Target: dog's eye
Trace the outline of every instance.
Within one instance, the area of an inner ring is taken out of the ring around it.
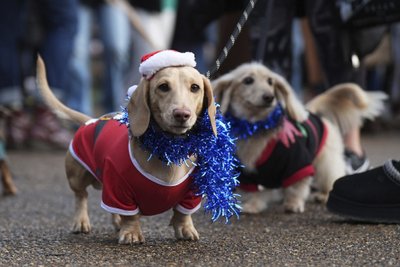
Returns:
[[[272,78],[268,78],[267,81],[269,85],[273,85],[273,79]]]
[[[196,84],[192,84],[191,87],[191,92],[195,92],[194,93],[198,91],[199,91],[200,87],[200,86]]]
[[[255,80],[251,77],[246,77],[245,79],[244,77],[243,83],[247,85],[249,85],[253,83],[254,81]]]
[[[158,86],[159,91],[160,90],[163,92],[168,92],[170,89],[167,83],[164,83]]]

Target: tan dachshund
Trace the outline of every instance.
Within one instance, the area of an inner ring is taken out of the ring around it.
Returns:
[[[194,126],[200,113],[207,108],[213,130],[216,136],[215,109],[213,94],[209,80],[199,73],[195,68],[187,66],[179,67],[167,67],[160,70],[150,79],[143,78],[131,97],[127,107],[129,116],[131,137],[127,146],[134,156],[135,162],[143,173],[155,179],[158,183],[172,185],[180,183],[183,177],[189,175],[193,168],[184,164],[179,166],[173,164],[168,166],[156,157],[149,158],[150,154],[141,148],[138,139],[147,129],[150,122],[150,118],[154,120],[159,128],[173,135],[182,135]],[[66,157],[66,171],[69,184],[75,195],[76,206],[72,231],[76,233],[88,233],[91,229],[87,208],[87,201],[88,193],[86,188],[90,185],[98,189],[102,188],[102,184],[95,178],[96,174],[89,171],[72,154],[70,148]],[[38,82],[41,93],[48,105],[60,116],[79,123],[90,125],[93,119],[83,114],[68,108],[55,98],[46,81],[44,62],[39,58],[37,68]],[[139,220],[141,213],[127,213],[121,212],[120,215],[113,215],[113,223],[120,229],[118,239],[120,244],[143,243],[144,239],[141,229]],[[198,240],[199,235],[193,224],[191,216],[180,209],[174,208],[171,223],[175,231],[175,235],[177,239]],[[110,211],[114,210],[106,203],[102,203]],[[193,161],[197,160],[192,157]]]

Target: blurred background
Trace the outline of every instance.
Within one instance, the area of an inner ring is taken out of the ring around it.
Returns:
[[[89,235],[69,235],[68,224],[73,208],[70,191],[63,173],[65,151],[77,126],[58,119],[43,104],[36,88],[35,62],[39,52],[46,64],[49,84],[59,99],[72,108],[93,116],[122,109],[127,89],[141,80],[138,69],[142,55],[158,49],[170,49],[195,52],[198,71],[204,74],[215,67],[215,61],[230,38],[242,13],[250,1],[257,2],[226,60],[211,78],[215,78],[245,62],[259,61],[282,75],[290,82],[299,98],[306,101],[337,83],[356,82],[369,91],[383,91],[389,95],[385,111],[376,121],[365,123],[362,130],[363,152],[367,154],[373,166],[379,166],[389,158],[400,158],[400,0],[39,0],[2,0],[0,4],[0,179],[12,172],[20,194],[15,198],[1,198],[0,213],[0,266],[32,265],[91,265],[100,263],[142,266],[227,265],[238,262],[252,266],[267,262],[272,266],[331,265],[399,266],[399,225],[356,224],[336,219],[321,205],[310,205],[306,213],[288,215],[276,210],[257,216],[249,216],[234,225],[210,224],[208,216],[199,212],[195,216],[203,241],[195,243],[176,242],[168,225],[166,213],[157,218],[144,218],[147,245],[131,247],[117,246],[108,215],[98,207],[90,212],[93,219],[94,231]],[[100,192],[91,189],[89,204],[92,208],[98,205]],[[4,172],[7,153],[11,171]]]
[[[195,52],[199,72],[205,73],[212,68],[249,1],[245,0],[17,0],[0,2],[0,96],[1,134],[9,149],[36,147],[64,148],[68,145],[75,127],[57,119],[42,103],[37,94],[35,78],[35,63],[38,52],[46,62],[49,83],[60,99],[69,106],[92,116],[119,110],[124,103],[127,88],[139,82],[138,66],[142,55],[155,50],[170,49]],[[218,71],[210,78],[215,78],[245,62],[256,60],[261,62],[282,75],[291,83],[299,98],[305,101],[340,82],[356,82],[366,90],[383,91],[389,95],[386,110],[380,119],[365,125],[363,132],[377,132],[384,130],[400,129],[400,1],[371,0],[258,0],[234,46]]]

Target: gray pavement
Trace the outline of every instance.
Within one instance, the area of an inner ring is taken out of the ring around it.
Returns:
[[[19,194],[14,197],[0,197],[0,266],[188,266],[400,266],[400,225],[370,224],[355,223],[328,213],[323,205],[309,203],[304,214],[285,214],[280,206],[271,207],[268,211],[258,215],[242,215],[239,221],[235,220],[228,226],[222,222],[210,223],[208,214],[199,211],[194,216],[194,222],[200,234],[200,242],[176,242],[173,236],[173,228],[168,227],[170,212],[142,219],[146,243],[142,245],[126,246],[117,244],[116,235],[110,221],[110,216],[99,207],[100,192],[90,189],[89,208],[93,231],[86,235],[76,235],[69,232],[73,210],[73,196],[67,184],[64,173],[63,163],[64,151],[35,151],[10,151],[9,156]],[[367,152],[374,166],[381,164],[388,158],[400,158],[400,131],[394,131],[363,135],[363,141]]]

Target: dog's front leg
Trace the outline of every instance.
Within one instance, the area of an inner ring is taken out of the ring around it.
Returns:
[[[310,193],[311,177],[308,177],[303,179],[284,189],[284,201],[283,205],[286,212],[300,213],[304,212],[305,208],[305,203]]]
[[[121,228],[119,232],[119,244],[133,244],[144,243],[145,240],[141,230],[140,223],[140,215],[134,215],[132,216],[121,216]]]
[[[170,224],[174,227],[175,233],[175,237],[178,239],[190,240],[195,241],[199,240],[199,235],[193,224],[192,220],[191,215],[184,214],[174,209],[174,214],[171,220]]]

